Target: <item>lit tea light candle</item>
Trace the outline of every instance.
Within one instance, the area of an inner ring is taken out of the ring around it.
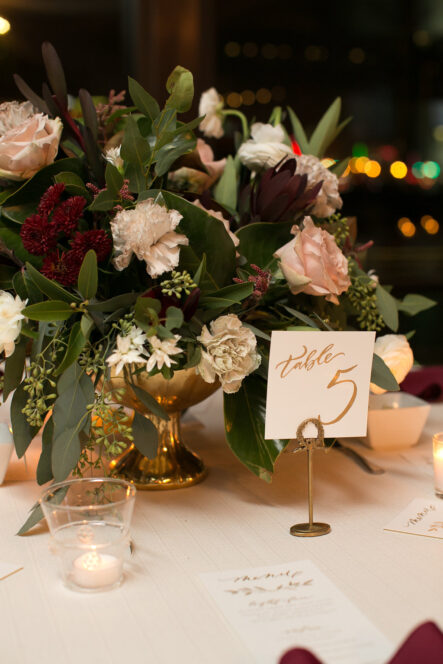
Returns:
[[[443,498],[443,432],[434,435],[433,440],[433,452],[434,470],[435,488],[435,492],[438,497]]]
[[[72,574],[72,582],[83,588],[98,589],[112,586],[120,580],[122,573],[122,561],[114,556],[106,554],[99,554],[95,551],[91,551],[80,556],[74,560]]]

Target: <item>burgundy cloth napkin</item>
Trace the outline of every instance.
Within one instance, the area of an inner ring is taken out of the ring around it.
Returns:
[[[387,664],[443,664],[443,634],[434,622],[426,622],[415,629],[407,638],[398,651]],[[311,653],[305,649],[300,648],[296,648],[285,653],[278,664],[323,664]]]

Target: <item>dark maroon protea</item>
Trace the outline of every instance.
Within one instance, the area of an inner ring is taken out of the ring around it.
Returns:
[[[256,183],[247,187],[243,194],[243,200],[249,196],[249,211],[243,215],[243,224],[262,221],[267,222],[273,222],[292,221],[300,213],[305,211],[313,203],[319,192],[323,183],[321,181],[309,189],[307,175],[297,175],[296,170],[297,164],[296,159],[292,158],[278,164],[266,170]]]

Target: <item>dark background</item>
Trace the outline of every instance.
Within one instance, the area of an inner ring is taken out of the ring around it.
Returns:
[[[292,105],[308,132],[337,95],[343,98],[344,116],[352,115],[354,120],[332,147],[331,158],[366,155],[381,165],[380,175],[373,179],[364,174],[349,175],[346,181],[345,213],[358,216],[359,241],[375,240],[375,246],[368,251],[367,265],[376,269],[383,283],[395,284],[394,295],[417,291],[439,301],[440,305],[414,319],[402,319],[403,329],[417,329],[414,346],[417,361],[427,364],[443,364],[443,242],[442,175],[435,177],[414,177],[413,165],[431,161],[443,168],[443,80],[441,68],[443,49],[443,2],[439,0],[342,0],[337,3],[320,0],[135,0],[0,0],[0,15],[10,21],[11,30],[0,37],[1,99],[19,98],[11,74],[20,73],[32,87],[39,88],[44,77],[39,46],[44,39],[52,42],[62,58],[72,95],[84,86],[96,95],[126,88],[126,74],[130,74],[161,100],[165,98],[164,81],[177,63],[192,69],[196,84],[196,108],[200,92],[214,84],[229,105],[266,122],[274,105]],[[408,165],[408,177],[399,180],[390,175],[390,163],[399,159]],[[436,221],[427,229],[425,214]]]

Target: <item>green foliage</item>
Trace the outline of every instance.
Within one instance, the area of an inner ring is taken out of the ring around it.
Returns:
[[[57,173],[54,177],[54,181],[57,183],[61,183],[65,184],[65,189],[69,194],[74,195],[79,195],[84,197],[89,200],[90,194],[86,188],[82,178],[75,173],[67,171],[60,172],[62,173]]]
[[[22,337],[16,344],[14,351],[10,356],[6,358],[5,365],[5,372],[3,390],[3,402],[5,402],[10,393],[16,389],[21,382],[25,366],[26,352],[26,347],[28,343],[28,339]]]
[[[288,222],[270,223],[263,222],[253,223],[243,227],[236,233],[240,240],[240,244],[238,248],[239,252],[246,257],[249,263],[253,263],[266,270],[272,263],[274,259],[274,253],[291,239],[290,231],[293,225],[292,221]]]
[[[38,432],[39,427],[31,426],[23,414],[25,408],[28,400],[28,395],[24,388],[24,383],[21,383],[16,389],[12,398],[10,414],[13,433],[14,442],[17,455],[20,459],[24,455],[32,440]]]
[[[157,401],[154,397],[144,390],[138,386],[133,382],[131,382],[131,388],[137,398],[142,404],[145,407],[155,416],[165,420],[169,420],[170,419],[168,415],[161,405]]]
[[[167,308],[166,315],[166,319],[165,326],[168,331],[174,330],[175,329],[179,329],[183,324],[184,318],[182,310],[176,307],[172,306]]]
[[[98,286],[98,279],[97,256],[95,251],[91,249],[85,254],[78,277],[78,289],[84,299],[88,300],[94,297],[96,294]]]
[[[352,119],[348,118],[339,124],[339,120],[341,111],[341,100],[338,96],[324,114],[315,128],[309,140],[308,140],[301,123],[294,111],[288,106],[288,111],[294,135],[301,149],[302,153],[307,154],[311,154],[320,158],[324,157],[327,149],[339,134]]]
[[[40,486],[53,479],[52,466],[52,445],[54,426],[52,417],[50,417],[45,426],[42,435],[42,451],[39,460],[36,473],[37,481]]]
[[[226,164],[222,176],[215,187],[214,196],[215,200],[221,205],[231,210],[235,210],[237,205],[237,174],[234,160],[232,156],[227,156]]]
[[[243,380],[240,389],[236,394],[224,394],[224,408],[226,436],[228,444],[233,452],[255,475],[269,482],[275,461],[286,445],[288,441],[276,439],[268,440],[264,439],[264,429],[266,406],[266,382],[254,373]]]
[[[91,415],[87,407],[94,403],[95,396],[93,384],[90,377],[86,375],[78,364],[74,362],[60,377],[57,384],[58,397],[54,405],[53,412],[54,430],[52,448],[52,470],[56,481],[63,481],[75,467],[79,459],[81,451],[80,432],[89,428]]]
[[[60,300],[49,300],[30,305],[24,308],[22,312],[24,316],[32,320],[43,321],[58,321],[67,320],[74,312],[67,302]]]
[[[371,375],[371,382],[384,389],[390,391],[398,391],[400,388],[397,381],[391,371],[382,359],[377,354],[373,354],[373,359]]]
[[[86,343],[86,338],[82,329],[82,321],[76,321],[72,327],[71,330],[65,354],[53,375],[58,376],[61,374],[76,361],[83,349]]]
[[[379,284],[377,284],[376,291],[377,308],[385,323],[392,331],[397,332],[399,323],[397,302],[393,296]]]
[[[54,300],[60,300],[69,304],[73,302],[80,302],[80,299],[75,295],[66,290],[56,282],[47,278],[36,269],[30,263],[26,263],[26,273],[27,275],[39,290],[41,293]]]
[[[144,89],[139,83],[132,78],[128,76],[128,84],[129,92],[134,103],[140,112],[147,116],[153,121],[160,113],[160,109],[156,100],[147,92]]]
[[[407,294],[401,302],[398,302],[398,309],[406,314],[410,316],[414,316],[423,311],[430,309],[438,303],[424,296],[417,294]]]
[[[152,459],[157,455],[158,447],[158,433],[156,428],[152,421],[146,417],[135,411],[132,426],[133,439],[135,447],[146,457]]]

